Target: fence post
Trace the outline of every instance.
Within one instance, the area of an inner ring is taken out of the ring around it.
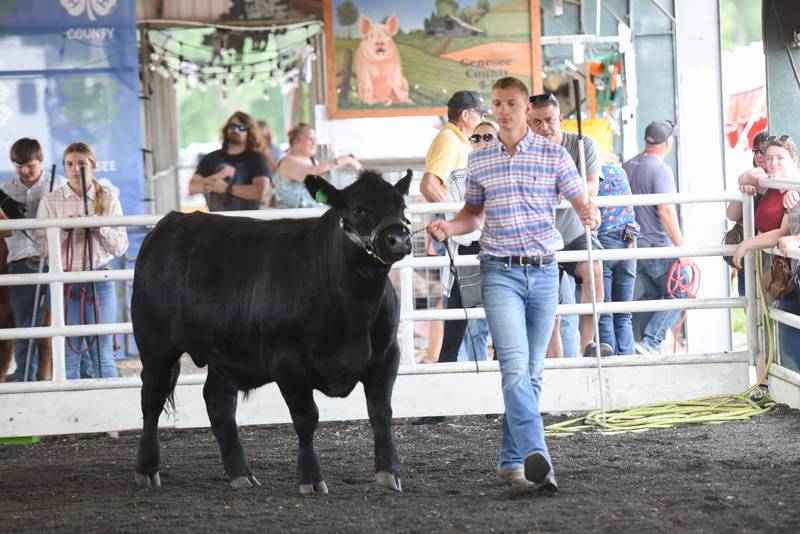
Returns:
[[[744,258],[746,309],[746,317],[748,348],[751,366],[756,366],[761,342],[761,337],[758,332],[758,324],[760,315],[755,276],[755,253],[747,253]],[[745,239],[754,236],[754,206],[753,197],[747,196],[743,203],[743,234]]]
[[[401,315],[405,312],[413,310],[414,306],[413,289],[413,268],[409,267],[404,267],[400,269],[400,311]],[[412,365],[415,363],[414,350],[414,320],[403,320],[401,326],[401,364],[406,365]]]
[[[61,228],[47,227],[47,234],[49,273],[54,274],[63,274],[61,247]],[[64,306],[64,282],[52,281],[49,285],[50,289],[51,315],[51,323],[54,328],[65,327]],[[52,336],[52,373],[54,382],[62,382],[66,380],[65,363],[65,336]]]

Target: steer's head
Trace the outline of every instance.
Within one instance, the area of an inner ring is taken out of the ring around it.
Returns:
[[[344,233],[352,242],[362,249],[377,263],[390,265],[411,253],[411,233],[405,221],[404,215],[405,205],[404,196],[408,194],[412,171],[408,170],[405,176],[393,186],[384,180],[380,174],[366,169],[352,185],[340,190],[319,176],[311,175],[306,176],[305,184],[312,197],[318,201],[329,205],[338,213]]]

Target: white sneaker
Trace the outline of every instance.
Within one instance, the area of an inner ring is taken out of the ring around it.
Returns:
[[[635,342],[634,347],[636,354],[647,356],[655,355],[656,353],[652,351],[645,345],[641,342]]]

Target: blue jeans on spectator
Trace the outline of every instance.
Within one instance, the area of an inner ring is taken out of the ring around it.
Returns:
[[[637,272],[644,290],[641,300],[663,300],[672,298],[668,292],[668,281],[670,267],[678,260],[671,258],[662,259],[642,259],[637,262]],[[677,321],[683,310],[669,310],[656,312],[643,312],[641,321],[642,329],[641,342],[647,350],[653,353],[660,353],[660,348],[670,327]],[[679,272],[687,280],[691,280],[692,273],[688,267],[681,267]],[[689,295],[684,291],[677,291],[674,298],[685,298]]]
[[[562,341],[563,349],[563,357],[568,358],[582,356],[579,349],[580,343],[579,320],[580,315],[561,315],[560,320],[559,333]],[[572,276],[565,272],[561,273],[560,294],[560,304],[574,304],[577,302],[576,297],[576,281]]]
[[[629,260],[607,260],[603,262],[604,302],[625,302],[633,300],[634,289],[636,277],[636,259]],[[600,342],[609,344],[612,348],[615,355],[634,355],[634,340],[632,322],[632,314],[628,312],[611,314],[601,314],[599,321],[599,334]],[[628,249],[627,244],[619,233],[614,234],[600,234],[598,237],[605,249]]]
[[[500,368],[505,411],[502,423],[502,433],[498,467],[502,470],[521,467],[526,456],[534,452],[539,452],[552,463],[544,438],[543,421],[539,411],[539,401],[546,348],[552,332],[558,300],[558,267],[556,262],[540,266],[528,265],[509,265],[501,261],[481,259],[482,297]]]
[[[780,354],[780,365],[796,372],[800,372],[800,330],[778,322],[778,331]],[[791,313],[800,315],[800,299],[797,288],[783,297],[778,304],[778,309]]]
[[[457,361],[461,362],[468,361],[487,361],[487,352],[488,323],[486,319],[472,319],[467,322],[465,333],[459,348]]]
[[[66,379],[72,379],[101,377],[104,378],[114,378],[118,376],[115,361],[112,335],[83,337],[69,337],[65,349]],[[76,283],[66,288],[64,297],[67,307],[66,325],[115,323],[117,308],[117,299],[113,282],[95,282],[94,286],[97,293],[99,309],[99,322],[95,316],[91,283],[82,284]],[[84,297],[83,318],[81,316],[81,302],[82,292]],[[98,342],[100,355],[98,360]]]
[[[11,307],[13,313],[16,327],[21,328],[31,326],[36,287],[35,285],[9,286]],[[31,358],[27,373],[27,381],[36,381],[38,368],[38,345],[36,340],[18,339],[14,341],[14,354],[16,365],[16,369],[14,373],[14,381],[21,382],[25,380],[25,373],[29,344],[31,344]],[[8,274],[19,274],[38,273],[38,269],[33,269],[31,264],[21,261],[8,262]],[[36,326],[42,326],[42,319],[46,310],[41,308],[37,310]],[[42,285],[39,290],[46,295],[48,290],[48,285]]]

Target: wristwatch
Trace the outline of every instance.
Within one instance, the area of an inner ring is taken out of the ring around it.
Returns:
[[[225,191],[225,194],[228,195],[232,195],[233,189],[233,182],[229,183]]]

